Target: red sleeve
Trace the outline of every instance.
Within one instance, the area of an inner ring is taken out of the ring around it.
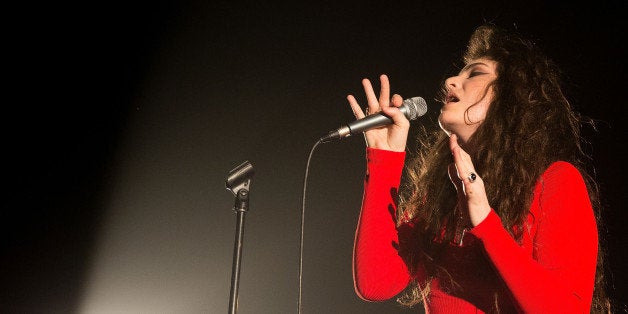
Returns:
[[[396,203],[392,197],[397,193],[403,168],[405,152],[394,152],[367,148],[367,170],[361,211],[355,236],[353,267],[354,283],[356,292],[362,299],[372,301],[380,301],[389,299],[401,292],[408,284],[410,278],[406,266],[392,244],[398,241],[395,221]]]
[[[590,313],[596,266],[598,240],[596,223],[586,187],[580,173],[570,163],[558,162],[550,166],[536,186],[531,212],[535,216],[536,232],[533,236],[533,252],[532,256],[516,243],[503,227],[500,219],[493,210],[486,219],[470,232],[482,240],[486,252],[522,310],[527,313]]]

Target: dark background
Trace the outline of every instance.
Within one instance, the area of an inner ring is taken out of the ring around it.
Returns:
[[[5,98],[2,117],[3,178],[0,273],[0,313],[222,313],[228,308],[235,225],[234,198],[223,186],[228,172],[247,159],[255,168],[245,232],[239,299],[239,313],[288,313],[297,311],[301,203],[308,154],[319,137],[353,119],[345,97],[351,93],[364,100],[360,80],[389,74],[393,91],[406,97],[421,96],[428,100],[428,115],[412,124],[430,123],[440,107],[432,100],[442,79],[451,74],[473,28],[486,21],[514,27],[534,38],[563,69],[567,96],[578,111],[599,121],[597,132],[587,129],[592,159],[606,208],[601,229],[608,248],[607,266],[612,296],[620,303],[627,303],[626,204],[625,99],[626,82],[626,1],[601,1],[589,4],[547,4],[540,1],[446,3],[430,1],[394,2],[323,2],[276,4],[260,2],[204,1],[109,3],[26,4],[7,7],[4,31]],[[362,191],[364,144],[360,137],[318,146],[312,156],[307,182],[302,281],[303,313],[417,313],[422,309],[403,310],[392,301],[377,304],[362,301],[354,294],[351,273],[351,251]]]

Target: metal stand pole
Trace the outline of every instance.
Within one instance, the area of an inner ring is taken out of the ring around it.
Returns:
[[[236,231],[234,245],[233,259],[232,270],[231,285],[229,307],[229,313],[234,314],[237,312],[237,302],[239,283],[241,261],[244,230],[245,215],[248,209],[248,191],[243,189],[238,192],[236,199],[236,207],[239,202],[241,204],[238,209],[234,208],[237,212],[236,218]]]
[[[240,279],[240,270],[241,266],[245,216],[249,207],[249,189],[251,178],[254,172],[251,164],[247,161],[231,171],[226,181],[226,188],[234,194],[235,198],[235,202],[233,210],[236,211],[236,230],[234,244],[231,285],[229,305],[229,313],[233,314],[237,313],[239,283]]]

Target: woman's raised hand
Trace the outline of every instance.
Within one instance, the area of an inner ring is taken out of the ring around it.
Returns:
[[[405,151],[410,123],[403,113],[398,108],[403,104],[403,100],[401,96],[396,94],[390,97],[390,85],[387,75],[380,75],[380,91],[379,98],[376,96],[372,86],[368,79],[363,79],[362,82],[368,103],[366,114],[365,114],[353,95],[348,95],[347,98],[356,118],[361,119],[367,114],[373,114],[380,111],[392,119],[394,123],[387,126],[373,129],[364,132],[366,141],[368,147],[379,149],[401,152]]]
[[[453,156],[454,162],[449,169],[449,173],[450,179],[455,186],[458,192],[459,201],[463,207],[467,209],[471,225],[475,227],[479,224],[487,217],[491,210],[489,202],[487,198],[483,180],[477,174],[472,162],[471,158],[468,153],[461,148],[458,143],[458,138],[456,134],[451,134],[449,140],[450,149]]]

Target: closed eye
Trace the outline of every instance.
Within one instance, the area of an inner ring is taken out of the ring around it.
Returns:
[[[471,73],[470,71],[469,78],[480,75],[485,74],[486,74],[486,73],[478,71],[472,71]]]

